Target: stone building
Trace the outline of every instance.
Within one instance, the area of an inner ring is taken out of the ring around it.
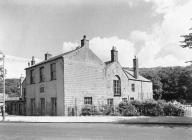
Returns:
[[[97,106],[108,104],[109,105],[117,105],[123,100],[137,100],[152,99],[152,82],[139,75],[138,63],[138,59],[136,57],[133,61],[134,66],[132,70],[127,68],[123,68],[118,61],[118,52],[115,47],[112,48],[111,53],[111,60],[107,62],[103,62],[93,53],[89,47],[89,42],[86,38],[86,35],[81,41],[81,45],[74,50],[70,51],[54,57],[50,54],[46,53],[45,56],[45,60],[36,64],[33,56],[30,66],[26,68],[25,94],[26,104],[26,111],[27,115],[56,115],[60,116],[63,115],[67,116],[76,115],[80,115],[82,107],[86,104],[91,104]]]

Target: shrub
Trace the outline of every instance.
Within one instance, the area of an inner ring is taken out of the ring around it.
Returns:
[[[140,101],[134,100],[129,102],[134,106],[135,106],[136,109],[138,113],[138,115],[144,115],[144,106],[142,102]]]
[[[85,116],[96,115],[97,113],[95,106],[91,105],[85,105],[81,110],[81,115]]]
[[[103,106],[99,107],[98,114],[99,115],[114,115],[114,106],[105,105],[101,105]]]
[[[167,103],[166,105],[165,103],[164,110],[164,115],[167,116],[184,116],[184,109],[176,106],[177,105],[175,105],[171,103]]]
[[[147,100],[145,101],[129,101],[131,102],[129,103],[135,107],[137,111],[137,115],[140,114],[138,115],[151,116],[184,116],[184,110],[182,106],[177,104],[175,106],[172,102],[168,103],[162,100],[154,101],[156,100]]]
[[[135,106],[128,102],[120,102],[119,107],[118,105],[118,110],[121,115],[124,116],[137,116],[138,114],[137,110]]]

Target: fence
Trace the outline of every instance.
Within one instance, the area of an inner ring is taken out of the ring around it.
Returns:
[[[190,105],[184,105],[185,110],[185,114],[183,115],[187,116],[192,117],[192,106]]]

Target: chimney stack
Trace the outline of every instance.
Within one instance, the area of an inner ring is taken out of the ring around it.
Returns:
[[[53,56],[51,54],[47,52],[45,55],[45,60],[47,60],[51,58]]]
[[[115,46],[113,46],[111,52],[111,62],[118,62],[118,51],[117,51]]]
[[[81,47],[86,46],[84,47],[89,47],[89,40],[86,39],[86,35],[84,35],[82,40],[81,41]]]
[[[33,56],[32,55],[31,66],[35,64],[35,57]]]
[[[135,55],[135,58],[133,60],[133,65],[134,77],[137,79],[139,75],[138,61],[138,59]]]

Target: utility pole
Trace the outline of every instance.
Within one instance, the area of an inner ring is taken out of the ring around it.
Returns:
[[[5,119],[5,56],[3,53],[3,122]]]
[[[22,98],[22,75],[21,73],[20,82],[20,98]]]
[[[2,111],[3,122],[5,119],[5,56],[2,51],[0,51],[0,55],[3,57],[0,57],[0,60],[4,61],[3,62],[2,68],[3,68],[2,76],[3,82],[3,106],[1,111]]]

